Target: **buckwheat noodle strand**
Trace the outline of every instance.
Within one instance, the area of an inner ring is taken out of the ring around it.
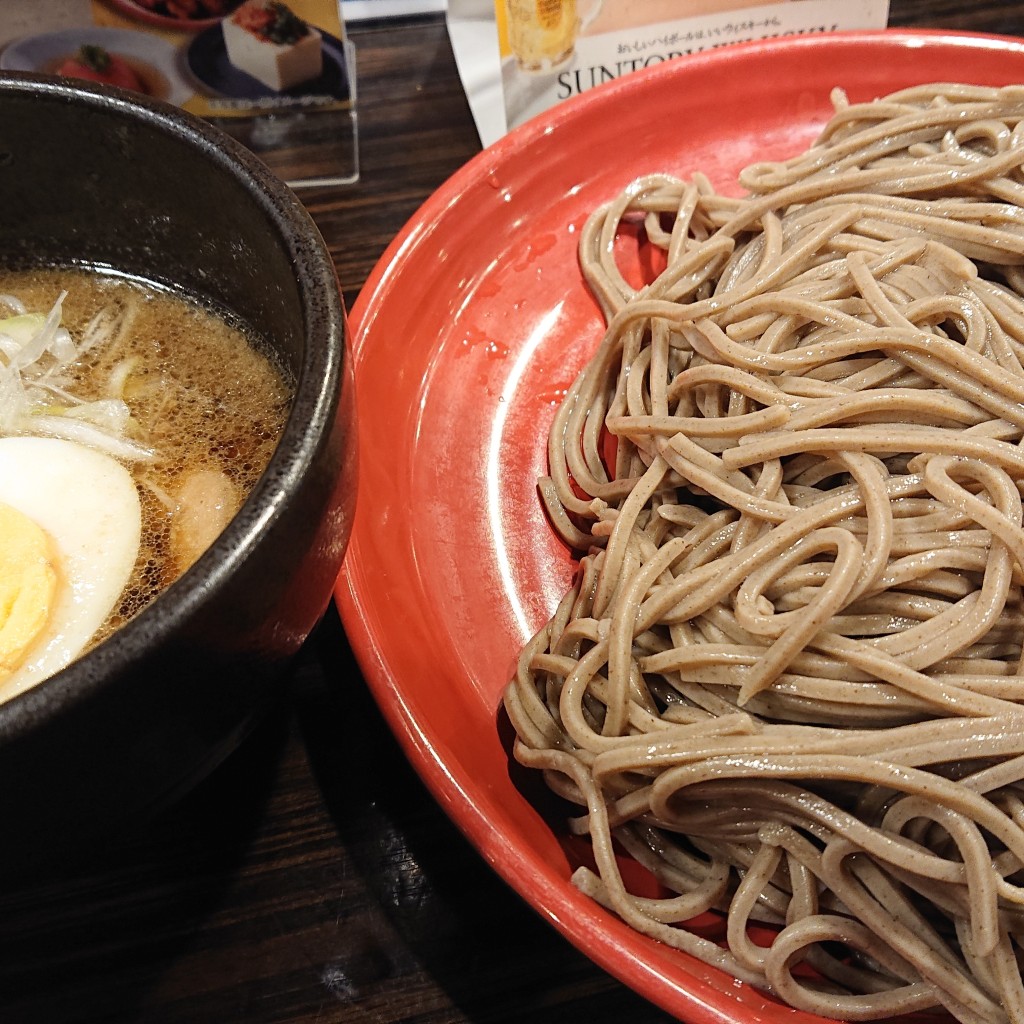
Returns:
[[[742,199],[718,194],[705,177],[646,176],[592,214],[581,234],[579,265],[606,321],[606,332],[557,413],[548,441],[549,474],[538,488],[554,526],[581,557],[577,578],[548,623],[526,644],[504,696],[519,762],[542,773],[554,792],[576,807],[568,830],[590,840],[595,868],[579,867],[573,883],[638,930],[718,967],[799,1009],[847,1020],[872,1020],[910,1011],[943,1009],[964,1024],[1024,1023],[1024,515],[1024,89],[932,83],[859,104],[833,93],[834,115],[810,150],[788,161],[756,164],[741,172]],[[637,285],[619,263],[626,228],[663,253],[661,273]],[[648,870],[661,894],[631,893],[619,867],[624,853]],[[686,925],[709,911],[723,922],[717,941]],[[770,945],[750,939],[753,926],[772,935]]]

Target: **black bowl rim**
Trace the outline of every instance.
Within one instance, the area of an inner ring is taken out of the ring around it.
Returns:
[[[344,306],[333,260],[316,224],[290,188],[257,157],[218,127],[176,106],[116,88],[84,82],[72,83],[31,72],[0,71],[0,104],[8,95],[77,105],[134,122],[143,122],[191,146],[246,187],[283,241],[296,272],[303,312],[305,341],[292,406],[279,443],[266,468],[234,518],[216,541],[183,576],[107,641],[58,672],[0,704],[0,741],[29,732],[56,707],[68,707],[86,700],[112,676],[127,671],[145,652],[174,632],[217,592],[276,520],[328,436],[340,402],[347,335]],[[312,324],[330,343],[311,344]]]

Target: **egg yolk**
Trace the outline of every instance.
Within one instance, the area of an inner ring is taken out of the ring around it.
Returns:
[[[51,612],[58,584],[58,573],[51,554],[50,544],[46,532],[24,514],[10,506],[0,503],[0,680],[10,675],[23,659],[45,626]]]

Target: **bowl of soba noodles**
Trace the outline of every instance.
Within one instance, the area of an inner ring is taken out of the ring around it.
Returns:
[[[230,752],[278,691],[283,671],[324,611],[345,549],[355,497],[353,479],[354,427],[344,308],[328,249],[298,199],[262,163],[214,127],[180,110],[106,87],[7,72],[0,76],[0,775],[0,820],[5,821],[5,856],[84,833],[163,805],[190,788]]]

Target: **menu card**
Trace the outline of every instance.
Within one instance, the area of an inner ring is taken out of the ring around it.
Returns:
[[[885,28],[888,18],[888,0],[448,0],[448,24],[458,64],[485,146],[512,128],[564,100],[639,69],[731,44],[752,40],[857,29]],[[493,36],[490,45],[481,37],[485,30]]]
[[[245,144],[292,185],[353,181],[359,175],[354,110],[355,94],[354,49],[346,38],[339,0],[4,0],[0,26],[0,69],[27,71],[110,84],[163,100],[214,122]]]

